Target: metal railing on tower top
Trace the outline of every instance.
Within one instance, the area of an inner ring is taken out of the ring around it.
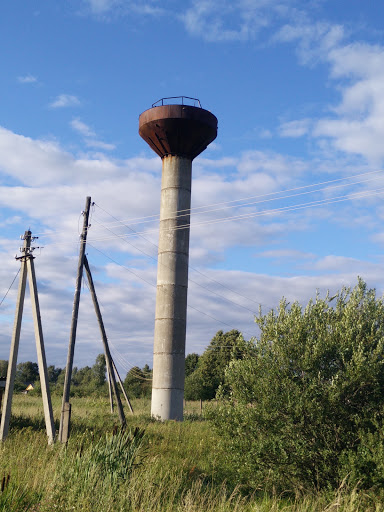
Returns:
[[[174,97],[167,97],[159,99],[159,100],[152,104],[152,107],[168,105],[169,104],[175,104],[174,102],[172,103],[168,102],[168,100],[179,100],[178,104],[179,103],[183,105],[189,105],[189,104],[190,103],[185,103],[185,100],[191,100],[189,101],[194,103],[191,106],[202,108],[201,105],[200,100],[195,98],[184,96],[176,96]]]

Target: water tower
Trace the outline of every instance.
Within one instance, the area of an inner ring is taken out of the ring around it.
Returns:
[[[151,416],[164,420],[183,420],[183,408],[185,365],[185,347],[189,245],[192,160],[202,152],[217,136],[217,118],[210,112],[201,108],[200,102],[192,98],[180,97],[176,98],[162,98],[139,116],[139,134],[162,159],[162,175],[158,261],[154,346]],[[193,102],[193,106],[185,103]]]

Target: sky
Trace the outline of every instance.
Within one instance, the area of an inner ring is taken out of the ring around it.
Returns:
[[[47,362],[64,368],[67,355],[83,211],[87,195],[96,204],[92,207],[87,252],[113,356],[123,376],[134,365],[152,364],[161,161],[138,135],[138,116],[160,98],[184,95],[196,99],[218,118],[218,137],[193,163],[192,209],[186,353],[202,353],[218,330],[239,329],[247,340],[258,334],[254,315],[277,307],[282,297],[305,305],[310,298],[356,284],[359,275],[381,296],[384,290],[383,251],[384,68],[383,3],[352,0],[141,0],[64,0],[57,2],[14,0],[2,4],[0,20],[0,302],[0,359],[8,359],[14,319],[18,277],[7,294],[19,267],[20,236],[29,228],[36,237],[34,255]],[[89,292],[84,283],[81,298],[74,365],[92,365],[103,348]],[[29,296],[27,289],[18,361],[37,361]]]

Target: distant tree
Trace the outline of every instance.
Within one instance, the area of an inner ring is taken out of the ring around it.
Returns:
[[[47,370],[49,382],[53,384],[56,384],[58,379],[60,375],[63,370],[60,368],[56,368],[55,365],[52,365],[48,366]]]
[[[96,358],[94,365],[92,367],[88,366],[79,369],[76,365],[72,368],[71,383],[71,387],[70,392],[72,396],[79,396],[102,395],[107,394],[106,375],[106,364],[104,354],[99,354]],[[60,394],[63,389],[65,379],[66,369],[56,368],[53,366],[48,368],[48,373],[52,376],[49,380],[57,385],[51,387],[55,394]]]
[[[105,355],[103,354],[99,354],[96,358],[95,364],[92,367],[93,378],[96,386],[102,386],[106,381],[106,364]]]
[[[151,384],[152,372],[147,364],[141,370],[137,365],[129,370],[124,381],[124,386],[129,396],[137,398],[149,397],[151,392]]]
[[[244,350],[244,341],[239,331],[233,330],[225,333],[220,329],[212,339],[209,345],[202,355],[192,354],[188,355],[186,359],[186,375],[184,395],[187,400],[194,400],[201,399],[208,400],[214,398],[219,387],[224,381],[226,368],[231,360],[242,358]],[[189,373],[193,367],[193,371]]]
[[[32,383],[32,384],[39,379],[39,374],[38,367],[37,363],[29,362],[22,362],[17,365],[15,378],[14,387],[16,391],[20,391],[26,388],[27,384]]]
[[[7,373],[8,365],[8,361],[6,360],[0,360],[0,377],[6,377]]]
[[[51,390],[55,392],[55,394],[61,395],[63,391],[64,383],[65,379],[66,369],[62,369],[57,378],[54,388]]]
[[[147,377],[152,375],[152,371],[148,364],[147,365],[146,363],[142,369],[143,374]]]
[[[185,376],[187,377],[192,374],[195,370],[197,366],[199,359],[199,355],[196,353],[191,353],[186,356],[185,361]]]
[[[16,379],[20,382],[27,384],[28,383],[34,383],[39,377],[39,372],[37,363],[32,362],[28,361],[29,362],[22,362],[17,365],[16,375]]]
[[[224,381],[226,368],[231,360],[242,358],[242,351],[241,347],[244,341],[239,330],[232,330],[225,333],[220,329],[212,339],[209,345],[201,357],[200,357],[197,370],[200,372],[202,387],[202,399],[211,399],[215,397],[217,389]]]
[[[92,380],[93,375],[92,368],[88,365],[82,368],[81,368],[75,372],[73,370],[72,376],[73,384],[77,386],[83,385],[87,386],[93,379]]]

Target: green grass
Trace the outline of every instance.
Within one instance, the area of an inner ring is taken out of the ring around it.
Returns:
[[[305,495],[298,493],[296,497],[265,495],[261,481],[259,489],[251,490],[237,484],[236,476],[226,464],[225,450],[208,422],[201,419],[199,403],[186,403],[186,419],[183,423],[171,422],[157,423],[149,417],[150,405],[148,400],[133,400],[135,415],[127,414],[127,429],[125,434],[119,433],[117,414],[111,415],[107,400],[98,398],[72,398],[72,431],[67,447],[57,443],[53,446],[47,446],[42,406],[40,397],[17,395],[14,399],[10,433],[8,439],[0,445],[0,484],[4,476],[6,482],[0,496],[0,511],[14,512],[23,511],[42,512],[63,511],[106,512],[110,511],[229,512],[237,511],[254,512],[284,511],[288,512],[331,512],[384,511],[379,498],[374,495],[360,493],[342,486],[337,492]],[[54,414],[57,426],[61,406],[59,397],[53,397]],[[138,433],[146,430],[142,438]]]

